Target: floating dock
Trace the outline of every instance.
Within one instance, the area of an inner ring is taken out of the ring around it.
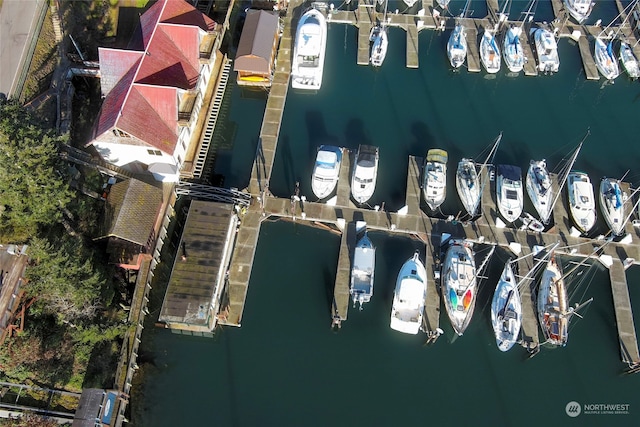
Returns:
[[[591,45],[586,37],[580,37],[578,40],[579,49],[581,56],[586,77],[589,80],[599,80],[600,76],[597,68],[595,62],[592,52]]]
[[[533,354],[538,350],[539,344],[539,336],[538,323],[536,314],[537,310],[536,293],[535,289],[536,285],[536,280],[529,279],[519,286],[521,300],[522,312],[522,316],[521,333],[522,339],[521,343],[529,352]],[[520,283],[520,280],[530,271],[533,266],[533,257],[529,257],[525,258],[521,256],[517,262],[517,277],[516,282]]]
[[[612,293],[617,326],[619,338],[622,361],[628,364],[631,369],[640,366],[640,357],[637,340],[627,282],[623,264],[620,260],[615,259],[609,269]]]

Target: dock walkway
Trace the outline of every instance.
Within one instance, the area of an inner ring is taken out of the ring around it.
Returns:
[[[615,259],[609,270],[613,300],[619,339],[622,361],[626,363],[631,367],[635,367],[640,366],[640,354],[638,349],[637,338],[626,277],[623,264],[619,259]]]
[[[537,318],[536,313],[536,280],[529,279],[519,286],[521,295],[522,313],[522,322],[521,326],[522,346],[532,353],[538,349],[539,343],[539,335]],[[517,262],[517,278],[516,282],[520,283],[520,281],[533,268],[533,262],[532,257],[524,258],[520,257]]]

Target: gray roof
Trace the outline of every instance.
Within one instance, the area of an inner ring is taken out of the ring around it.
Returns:
[[[162,190],[151,185],[135,179],[130,179],[116,183],[112,186],[105,204],[105,208],[102,235],[98,238],[116,237],[145,247],[153,230],[160,206],[162,202]]]
[[[238,47],[234,64],[234,70],[265,74],[271,72],[271,58],[274,40],[278,31],[279,19],[277,15],[263,10],[248,10]]]

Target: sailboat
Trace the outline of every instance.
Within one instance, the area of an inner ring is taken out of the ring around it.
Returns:
[[[545,159],[538,161],[532,159],[526,176],[526,184],[527,192],[542,222],[546,225],[549,220],[553,206],[553,190],[550,175],[547,168]]]
[[[478,214],[478,208],[480,204],[482,192],[484,185],[481,185],[481,177],[487,165],[492,162],[502,137],[502,132],[496,139],[485,161],[481,166],[479,173],[476,169],[476,164],[472,159],[464,158],[458,163],[456,174],[456,186],[458,195],[463,205],[469,216],[473,217]]]
[[[444,202],[446,195],[446,175],[448,155],[446,151],[439,149],[430,149],[427,153],[423,171],[423,183],[422,188],[425,201],[431,210],[435,210]]]
[[[456,19],[456,24],[448,40],[447,47],[447,53],[451,66],[456,69],[463,65],[466,59],[467,51],[467,47],[466,32],[461,19],[465,18],[471,0],[467,0],[460,17]]]
[[[546,73],[556,73],[559,69],[559,59],[556,39],[553,33],[547,29],[540,26],[539,28],[530,30],[534,39],[538,61],[538,71]]]
[[[373,295],[375,262],[375,254],[376,250],[368,236],[366,230],[366,223],[364,233],[357,243],[354,252],[353,264],[351,272],[350,294],[355,308],[358,303],[361,311],[364,303],[368,303]]]
[[[574,223],[583,234],[587,234],[593,227],[596,221],[596,210],[594,196],[593,186],[587,174],[579,171],[571,171],[567,178],[567,186],[570,212],[573,219]]]
[[[377,146],[364,145],[360,145],[356,154],[351,183],[351,193],[354,200],[360,205],[369,201],[373,194],[376,186],[379,157],[379,150]]]
[[[573,18],[580,24],[584,22],[589,16],[596,1],[590,0],[563,0],[563,4]]]
[[[555,252],[552,250],[545,269],[542,274],[540,281],[537,299],[537,310],[539,323],[547,343],[556,346],[565,346],[567,342],[569,330],[568,329],[570,318],[582,307],[592,301],[592,299],[587,300],[582,304],[574,308],[569,306],[565,278],[583,264],[590,257],[586,257],[567,274],[563,275],[562,269],[555,256]],[[602,249],[602,245],[594,250],[594,252]]]
[[[620,43],[619,54],[620,60],[625,70],[631,79],[634,80],[640,77],[640,67],[637,59],[630,45],[627,42],[623,41]]]
[[[419,257],[419,253],[416,251],[413,256],[406,261],[402,266],[397,277],[396,285],[394,293],[390,324],[391,329],[408,334],[417,334],[422,324],[427,285],[426,270]]]
[[[498,348],[502,351],[508,351],[514,344],[517,341],[520,331],[522,319],[522,305],[517,283],[511,265],[510,259],[506,263],[493,295],[491,307],[491,320]]]
[[[322,82],[327,36],[327,25],[325,16],[318,10],[314,8],[310,8],[301,17],[297,27],[292,63],[291,76],[292,88],[296,89],[311,90],[319,90]]]
[[[498,209],[503,218],[510,224],[519,218],[523,210],[523,195],[521,169],[519,167],[511,165],[497,165],[496,194]]]
[[[503,55],[505,62],[511,73],[519,73],[523,69],[525,61],[525,55],[520,40],[520,35],[525,22],[529,16],[533,18],[531,11],[537,0],[532,0],[529,5],[528,9],[525,13],[521,23],[518,25],[511,24],[505,34],[503,45]]]
[[[475,306],[477,291],[476,267],[472,242],[465,240],[457,240],[453,239],[449,244],[442,267],[443,295],[446,310],[454,330],[458,335],[462,335],[471,321]]]
[[[370,58],[370,63],[375,67],[381,66],[387,54],[388,43],[388,39],[386,25],[386,17],[388,1],[385,4],[385,8],[382,22],[377,22],[375,26],[371,29],[370,40],[372,42]]]
[[[618,62],[613,52],[612,39],[605,43],[600,35],[595,38],[594,56],[597,68],[600,72],[607,80],[614,80],[619,74],[619,69]]]
[[[408,9],[409,8],[413,6],[414,6],[417,1],[418,0],[403,0]]]
[[[501,60],[500,51],[494,35],[494,34],[485,27],[480,43],[479,48],[481,61],[488,74],[495,74],[500,70]]]
[[[621,189],[619,180],[604,177],[600,183],[599,195],[600,207],[604,218],[614,236],[619,236],[623,233],[626,220],[625,205],[625,196]]]

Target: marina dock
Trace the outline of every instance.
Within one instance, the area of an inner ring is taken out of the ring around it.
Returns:
[[[522,31],[520,35],[520,43],[525,55],[525,60],[523,69],[525,76],[537,76],[538,72],[538,69],[536,65],[536,58],[532,48],[532,44],[528,33],[526,27],[523,27]],[[519,23],[514,23],[512,24],[516,25]]]
[[[600,76],[592,53],[591,44],[586,37],[580,37],[578,40],[579,49],[581,56],[586,77],[589,80],[599,80]]]
[[[519,287],[522,307],[522,322],[521,326],[522,346],[526,348],[529,352],[533,353],[538,350],[539,342],[539,334],[538,323],[536,314],[537,310],[536,293],[535,288],[536,284],[535,280],[528,279]],[[520,257],[517,262],[517,280],[518,284],[522,279],[531,269],[534,263],[531,257],[524,258]]]
[[[278,57],[278,65],[264,115],[257,152],[248,189],[254,200],[247,210],[241,213],[235,248],[228,274],[227,309],[225,318],[219,321],[224,324],[240,326],[251,273],[251,269],[262,221],[273,216],[310,225],[318,225],[342,232],[332,307],[328,309],[334,325],[342,323],[347,317],[350,300],[349,289],[352,251],[355,245],[355,221],[366,221],[368,229],[392,233],[399,233],[425,242],[428,279],[424,326],[430,337],[439,327],[441,299],[436,274],[439,270],[440,235],[447,233],[457,238],[466,238],[483,245],[497,245],[518,252],[519,246],[525,255],[536,245],[545,246],[554,242],[561,242],[556,252],[577,257],[592,257],[593,248],[604,242],[573,234],[565,198],[561,197],[554,208],[554,226],[543,233],[534,232],[515,225],[504,224],[499,218],[496,205],[493,169],[487,168],[482,175],[483,193],[479,217],[471,221],[459,215],[443,219],[429,217],[421,208],[421,184],[422,158],[409,155],[406,186],[405,206],[397,212],[375,209],[357,208],[350,200],[350,171],[352,155],[344,148],[337,193],[333,204],[320,203],[307,200],[297,193],[290,198],[273,197],[268,188],[289,82],[292,30],[291,25],[292,14],[301,1],[292,1],[285,19],[285,26]],[[631,366],[639,366],[640,360],[623,264],[626,258],[640,259],[640,235],[630,224],[627,229],[631,236],[632,243],[611,242],[606,251],[614,260],[610,272],[623,360]],[[523,289],[523,344],[532,352],[539,344],[533,287]],[[520,276],[525,275],[533,261],[519,261]],[[479,72],[478,44],[474,42],[476,56],[468,63],[475,63]],[[464,25],[473,25],[472,33],[477,34],[476,21],[470,20]]]
[[[467,68],[469,72],[481,72],[480,63],[480,59],[478,39],[478,31],[475,20],[466,17],[463,21],[466,30],[467,48]]]

